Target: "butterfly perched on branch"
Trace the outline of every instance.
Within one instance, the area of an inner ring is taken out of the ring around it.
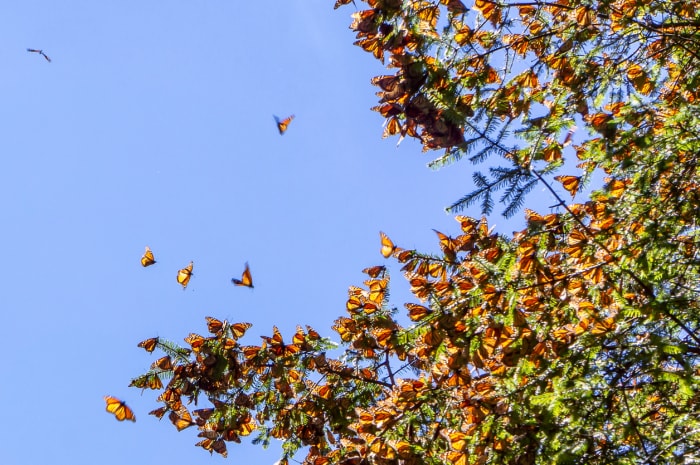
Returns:
[[[37,53],[44,57],[45,58],[47,62],[51,62],[51,59],[42,51],[44,50],[27,48],[27,51],[33,53]]]
[[[296,117],[293,115],[291,115],[286,118],[282,119],[274,115],[273,116],[276,122],[278,130],[280,134],[281,135],[285,133],[288,128],[289,123]]]
[[[156,348],[159,341],[159,337],[154,337],[145,340],[138,343],[138,347],[140,347],[147,351],[147,352],[152,353],[155,349]]]

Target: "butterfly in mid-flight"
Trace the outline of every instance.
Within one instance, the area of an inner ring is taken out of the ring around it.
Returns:
[[[191,261],[188,266],[184,268],[179,270],[177,276],[177,281],[183,286],[183,290],[186,289],[191,277],[193,268],[193,262]]]
[[[156,263],[153,253],[150,248],[147,246],[145,248],[145,252],[141,259],[141,263],[143,267],[147,267]]]
[[[106,411],[113,414],[119,422],[120,421],[129,420],[134,422],[136,421],[135,416],[132,410],[121,400],[111,396],[104,396],[106,403]]]
[[[33,53],[37,53],[44,57],[45,58],[47,62],[51,62],[51,59],[42,51],[44,50],[27,48],[27,51]]]
[[[397,248],[386,234],[380,231],[381,247],[380,251],[383,257],[388,259],[397,249]]]
[[[244,271],[240,280],[235,278],[231,280],[235,285],[240,286],[244,286],[252,288],[254,287],[253,284],[252,277],[249,266],[246,262]]]
[[[278,130],[280,134],[281,135],[285,133],[290,123],[295,117],[294,115],[291,115],[281,120],[280,118],[274,115],[273,116],[276,122]]]

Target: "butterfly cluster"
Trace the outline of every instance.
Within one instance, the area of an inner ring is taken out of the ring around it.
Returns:
[[[131,385],[137,387],[155,389],[162,389],[163,385],[158,374],[171,371],[173,367],[170,355],[155,361],[153,367],[161,371],[145,377],[137,378]],[[110,396],[105,396],[106,410],[114,415],[118,421],[135,421],[135,416],[132,410],[120,399]],[[249,323],[225,324],[211,317],[207,317],[209,330],[216,333],[225,330],[224,326],[237,338],[243,335],[250,326]],[[170,413],[171,420],[180,431],[194,423],[186,408],[180,407]],[[178,271],[176,280],[185,290],[193,274],[193,264],[191,260],[188,265]],[[253,281],[248,263],[246,263],[241,279],[231,278],[233,285],[253,288]],[[151,354],[159,345],[167,348],[158,337],[146,339],[137,345]],[[150,247],[146,246],[145,251],[140,261],[144,269],[157,263]],[[202,344],[204,340],[192,335],[185,340],[194,347]],[[225,453],[225,448],[206,441],[207,449],[221,453]],[[179,353],[186,355],[189,351]]]
[[[157,400],[164,405],[148,413],[160,419],[166,416],[178,431],[191,427],[197,427],[201,439],[196,445],[210,452],[227,457],[226,442],[240,442],[240,438],[249,435],[259,427],[259,421],[254,414],[255,404],[263,400],[255,394],[255,388],[273,376],[281,376],[281,367],[289,366],[297,357],[315,353],[321,344],[319,334],[309,327],[305,330],[299,327],[291,340],[285,340],[278,328],[273,327],[273,336],[261,336],[262,342],[256,346],[242,346],[240,340],[252,325],[245,322],[234,323],[207,316],[206,320],[209,336],[191,333],[184,340],[187,346],[182,347],[158,337],[148,338],[137,345],[152,354],[157,348],[166,354],[153,362],[148,372],[132,380],[130,386],[143,389],[162,390]],[[282,395],[292,394],[291,379],[284,383],[274,382]],[[211,407],[189,410],[188,405],[197,404],[200,396],[206,396]],[[235,392],[235,408],[231,409],[228,403],[222,400],[230,392]],[[169,379],[165,386],[162,379]]]

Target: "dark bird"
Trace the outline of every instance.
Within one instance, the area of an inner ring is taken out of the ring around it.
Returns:
[[[27,48],[27,50],[28,52],[37,53],[41,55],[49,62],[51,62],[51,60],[43,51],[43,50]]]

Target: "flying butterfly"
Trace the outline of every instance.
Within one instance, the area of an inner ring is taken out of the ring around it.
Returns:
[[[193,267],[193,262],[191,261],[188,266],[184,268],[179,270],[177,276],[177,282],[183,286],[183,290],[186,289],[192,275]]]
[[[147,267],[156,263],[153,253],[150,248],[147,245],[145,248],[145,252],[142,257],[141,259],[141,263],[143,267]]]
[[[286,132],[290,123],[295,117],[294,115],[291,115],[281,120],[280,118],[274,115],[273,116],[276,122],[279,133],[282,135]]]
[[[385,259],[389,257],[398,249],[391,240],[385,233],[380,231],[381,245],[381,253]]]
[[[106,411],[110,413],[114,414],[115,418],[119,421],[129,420],[135,422],[136,420],[133,411],[122,401],[114,397],[110,396],[104,396],[106,403]]]
[[[232,283],[238,286],[244,286],[254,288],[251,274],[248,263],[246,263],[244,271],[240,280],[232,277]]]

